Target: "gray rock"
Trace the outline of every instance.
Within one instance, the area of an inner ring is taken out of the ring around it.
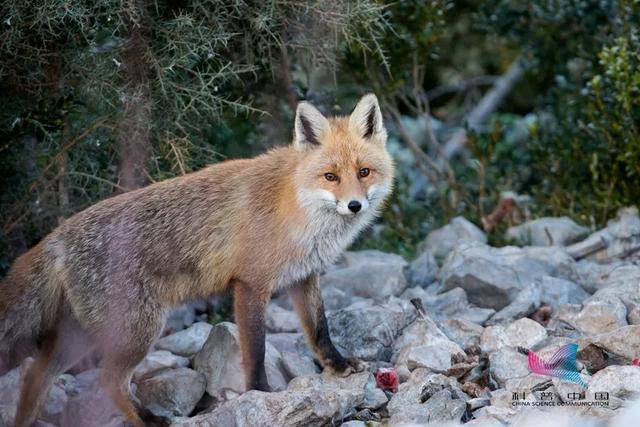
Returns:
[[[20,390],[22,383],[22,372],[30,366],[34,359],[28,358],[22,365],[11,370],[0,377],[0,425],[5,425],[9,426],[13,424],[19,400]],[[41,410],[40,417],[46,421],[57,424],[60,416],[67,404],[69,399],[62,383],[56,381],[51,388],[44,402]]]
[[[449,378],[443,375],[431,373],[425,369],[415,369],[408,380],[400,385],[397,393],[393,395],[387,406],[391,418],[390,425],[400,425],[406,423],[426,423],[424,416],[430,412],[434,415],[433,421],[458,421],[464,411],[467,395],[461,391],[457,382],[454,378]],[[462,406],[462,412],[459,411]]]
[[[610,393],[607,407],[583,406],[575,407],[571,414],[575,417],[582,416],[581,421],[594,421],[610,419],[615,413],[614,410],[618,409],[623,405],[624,401]],[[558,378],[553,378],[552,382],[558,393],[558,401],[567,403],[572,401],[571,396],[575,393],[584,395],[584,400],[593,402],[595,399],[594,393],[589,390],[584,388],[580,385],[571,382],[559,380]],[[582,374],[581,376],[585,382],[591,382],[591,378]],[[594,422],[594,427],[600,427],[605,424]],[[584,426],[584,423],[578,423],[576,427]]]
[[[527,376],[530,372],[528,368],[527,357],[521,354],[511,347],[505,347],[500,348],[489,355],[490,373],[493,379],[502,387],[506,386],[506,382],[515,378],[519,378]]]
[[[483,332],[484,328],[476,323],[463,319],[455,318],[444,320],[441,326],[442,330],[451,340],[459,345],[464,349],[468,348],[472,346],[476,346],[480,344],[480,337]]]
[[[64,390],[67,395],[71,396],[77,394],[76,391],[78,386],[76,378],[70,374],[61,374],[54,383]]]
[[[463,288],[474,303],[483,307],[490,307],[498,310],[507,306],[517,295],[523,287],[516,271],[495,253],[495,249],[479,244],[464,244],[455,249],[447,258],[442,266],[441,277],[447,290],[457,287]]]
[[[411,375],[411,371],[404,365],[396,365],[395,369],[398,376],[399,382],[401,384],[405,382],[409,379]]]
[[[319,370],[315,364],[312,357],[303,354],[290,352],[281,353],[283,369],[289,378],[293,378],[301,376],[316,374]]]
[[[377,387],[375,380],[372,376],[372,380],[365,388],[365,398],[363,403],[358,407],[366,409],[376,410],[380,408],[388,402],[388,398],[384,391]]]
[[[611,300],[612,299],[622,301],[626,308],[629,323],[639,323],[632,318],[632,313],[640,311],[640,267],[633,265],[621,265],[609,273],[604,286],[595,293],[591,299]]]
[[[490,420],[489,425],[493,425],[493,420],[497,420],[502,426],[512,426],[512,422],[518,411],[514,408],[505,408],[493,406],[489,405],[476,410],[473,414],[476,419],[485,419]]]
[[[640,267],[632,264],[626,264],[621,261],[614,261],[606,264],[602,264],[586,259],[582,259],[576,263],[576,269],[578,277],[577,282],[587,291],[593,293],[620,280],[625,280],[625,278],[633,279],[634,277],[640,280]]]
[[[427,315],[426,317],[418,319],[404,330],[402,334],[394,343],[392,361],[397,365],[402,365],[406,366],[411,370],[418,368],[426,368],[434,372],[443,373],[447,371],[452,365],[452,356],[460,354],[464,355],[464,351],[460,346],[449,339]]]
[[[423,390],[428,387],[438,390],[447,388],[448,389],[455,390],[457,394],[464,395],[459,388],[457,381],[453,378],[446,377],[445,375],[434,373],[424,368],[420,368],[412,371],[407,381],[400,384],[397,392],[391,398],[387,407],[390,415],[401,412],[406,406],[422,403]]]
[[[431,284],[436,278],[439,268],[433,255],[430,250],[425,250],[424,252],[420,253],[416,259],[410,264],[406,272],[408,282],[413,286],[418,286],[425,287]]]
[[[617,213],[616,219],[609,221],[606,228],[609,233],[616,239],[607,246],[607,258],[620,257],[624,257],[632,251],[636,250],[640,242],[640,219],[637,207],[633,207],[621,208]]]
[[[606,350],[606,351],[631,360],[640,356],[640,325],[630,325],[621,327],[612,331],[585,338],[580,342],[580,346],[583,347],[591,343]]]
[[[60,417],[60,426],[66,426],[100,427],[109,426],[120,426],[124,425],[124,418],[101,386],[99,381],[100,369],[94,369],[82,373],[76,376],[75,393],[78,393],[70,398],[65,408]]]
[[[632,307],[628,312],[627,320],[629,324],[634,325],[640,325],[640,307]]]
[[[532,261],[536,265],[540,265],[547,271],[549,276],[561,278],[574,281],[579,277],[576,270],[576,262],[567,252],[565,248],[557,247],[529,247],[517,248],[508,246],[499,249],[509,262],[516,266],[521,267],[526,270],[526,268]]]
[[[74,380],[70,382],[65,385],[65,389],[70,396],[76,396],[80,394],[84,393],[90,390],[98,383],[101,371],[98,367],[90,370],[84,371],[75,376]]]
[[[609,262],[614,259],[619,259],[624,258],[636,252],[640,249],[640,218],[636,207],[621,208],[617,214],[617,218],[611,220],[607,223],[607,227],[592,234],[587,238],[580,242],[567,247],[567,251],[577,258],[582,258],[587,257],[592,260]]]
[[[580,226],[568,217],[545,217],[526,222],[518,226],[511,227],[507,230],[506,237],[522,245],[545,246],[565,246],[585,238],[589,232],[588,228]]]
[[[482,324],[496,312],[493,309],[476,307],[468,302],[466,292],[460,288],[455,288],[440,294],[429,292],[429,290],[418,287],[413,287],[405,290],[401,296],[402,299],[410,300],[416,298],[421,300],[426,311],[436,320],[441,321],[451,318],[457,318],[467,320],[478,324]]]
[[[407,285],[404,273],[407,262],[400,256],[372,250],[355,252],[346,252],[342,263],[328,270],[320,279],[321,286],[333,286],[342,291],[347,295],[368,298],[384,298],[390,295],[400,295]]]
[[[435,314],[435,318],[442,320],[449,318],[458,318],[470,321],[478,324],[482,324],[496,312],[491,308],[481,308],[469,303],[465,289],[460,288],[455,288],[448,291],[432,296],[428,296],[422,300],[427,312]]]
[[[571,281],[559,278],[548,276],[542,276],[536,283],[540,290],[540,297],[541,303],[549,306],[556,310],[560,305],[569,304],[580,304],[591,295],[584,290],[581,286]]]
[[[536,311],[542,305],[546,305],[550,307],[555,311],[562,305],[569,304],[580,304],[590,296],[583,288],[571,281],[559,278],[548,276],[543,276],[536,279],[532,285],[521,290],[512,302],[489,319],[488,324],[495,324],[508,322],[520,318],[528,316]]]
[[[362,372],[345,377],[336,376],[329,373],[324,373],[320,375],[310,375],[299,377],[291,381],[288,390],[292,391],[313,389],[320,390],[331,390],[335,388],[340,388],[344,390],[351,390],[355,393],[364,393],[363,397],[355,407],[358,409],[377,409],[389,401],[385,393],[377,387],[375,379],[371,373],[367,372]]]
[[[511,425],[525,427],[543,426],[548,427],[602,427],[609,424],[605,422],[610,415],[605,416],[592,414],[587,414],[592,416],[586,416],[586,412],[598,412],[593,410],[581,409],[590,407],[571,407],[571,409],[554,407],[541,409],[530,407],[519,407],[517,412],[511,421]]]
[[[162,338],[156,342],[156,349],[171,351],[169,352],[182,356],[189,357],[199,352],[213,327],[211,324],[204,322],[197,322],[188,328]]]
[[[238,330],[235,324],[228,322],[223,322],[214,326],[202,348],[196,355],[193,362],[195,370],[206,377],[206,391],[212,396],[217,397],[222,396],[225,389],[240,393],[246,390],[244,370],[242,363]],[[269,384],[272,390],[282,390],[286,387],[287,381],[281,369],[280,352],[267,341],[265,355],[265,367]]]
[[[611,420],[609,427],[625,427],[634,425],[640,417],[640,401],[636,401],[636,402],[629,405],[625,408],[617,412],[613,420]]]
[[[277,351],[283,354],[286,353],[296,353],[303,357],[313,359],[314,355],[313,353],[307,344],[307,338],[301,333],[276,333],[274,334],[267,334],[266,341],[275,347]]]
[[[502,403],[512,407],[513,398],[511,393],[515,391],[531,390],[535,387],[539,386],[550,381],[549,377],[529,373],[526,377],[519,377],[510,379],[505,382],[505,389],[499,389],[508,393],[508,394]],[[534,393],[526,393],[526,400],[535,401],[541,400],[539,395]],[[496,403],[494,399],[496,394],[494,391],[490,404],[495,405]],[[557,393],[553,387],[548,388],[544,391]]]
[[[301,330],[299,319],[295,312],[283,308],[274,303],[269,303],[265,313],[265,324],[268,331],[277,333],[278,332],[297,332]]]
[[[473,398],[467,401],[467,406],[469,410],[473,412],[474,411],[482,407],[486,406],[490,404],[490,399],[487,397],[476,397],[478,398]]]
[[[490,402],[491,406],[507,408],[512,407],[513,399],[512,391],[506,388],[506,387],[498,389],[491,392]],[[526,393],[525,399],[521,399],[528,403],[535,402],[537,397],[532,393]],[[507,381],[507,386],[509,382],[513,383],[518,382],[526,384],[525,379],[528,377],[524,377],[524,378]],[[517,389],[513,391],[521,391]]]
[[[375,360],[390,361],[393,343],[405,327],[417,317],[417,313],[414,307],[407,301],[390,296],[388,299],[379,303],[367,302],[355,303],[344,309],[328,314],[328,322],[331,335],[336,346],[343,354],[369,361]]]
[[[324,305],[326,310],[336,310],[344,308],[352,304],[354,298],[350,295],[334,286],[328,285],[323,285],[321,288],[321,292]]]
[[[512,322],[516,319],[528,316],[537,310],[541,304],[541,291],[539,286],[534,283],[532,286],[526,287],[518,292],[515,298],[505,307],[493,315],[486,323],[489,325]]]
[[[571,394],[574,393],[580,394],[584,392],[586,397],[586,391],[583,386],[572,382],[563,380],[559,378],[554,377],[550,380],[552,380],[553,386],[557,393],[559,401],[564,402],[569,402],[573,399],[570,399]],[[587,384],[590,380],[589,376],[584,375],[580,375],[582,379]],[[593,400],[592,398],[589,400]]]
[[[140,380],[162,369],[184,367],[189,366],[189,360],[184,357],[175,355],[168,351],[164,350],[159,350],[147,354],[145,358],[135,369],[133,375],[134,380]]]
[[[506,424],[499,420],[498,418],[491,415],[486,415],[480,416],[478,411],[474,413],[474,418],[465,424],[466,427],[504,427]],[[484,407],[480,408],[484,410]]]
[[[173,308],[168,313],[164,328],[165,332],[171,334],[181,330],[193,324],[196,320],[196,311],[194,305],[187,303],[177,307]]]
[[[535,282],[545,276],[551,276],[569,279],[577,276],[575,269],[575,262],[562,248],[554,247],[533,247],[523,248],[511,247],[493,248],[477,242],[469,242],[458,246],[447,258],[442,267],[440,275],[443,282],[445,291],[457,287],[461,287],[466,291],[470,302],[481,307],[488,307],[499,310],[512,303],[523,289],[534,286]]]
[[[595,373],[589,382],[588,387],[589,393],[608,392],[610,396],[626,400],[636,398],[640,396],[640,369],[636,366],[609,366]]]
[[[399,357],[399,363],[407,366],[409,370],[420,368],[425,368],[438,373],[445,373],[452,367],[451,356],[457,354],[463,354],[460,347],[452,341],[446,343],[442,343],[438,346],[432,345],[413,346],[405,350]]]
[[[205,393],[206,381],[204,375],[190,369],[181,367],[176,369],[167,369],[151,377],[139,382],[136,394],[142,404],[155,415],[169,418],[189,415]]]
[[[69,399],[68,396],[64,389],[58,384],[54,384],[49,390],[47,397],[41,410],[41,417],[47,421],[55,423],[58,422],[60,414],[64,411]]]
[[[225,426],[252,427],[325,425],[334,420],[340,420],[364,402],[366,394],[365,386],[372,381],[370,373],[363,372],[342,378],[324,374],[297,378],[291,381],[287,390],[269,393],[250,391],[233,400],[227,402],[211,412],[191,418],[176,421],[172,426]]]
[[[13,421],[16,413],[19,396],[21,380],[21,368],[18,367],[11,370],[0,377],[0,425],[4,425],[8,426],[13,425]]]
[[[472,241],[486,243],[487,239],[483,231],[474,224],[462,217],[455,217],[446,225],[429,233],[426,239],[420,246],[420,252],[427,251],[431,252],[436,259],[443,259],[457,246],[461,243]]]
[[[491,353],[499,350],[505,347],[510,347],[514,348],[519,346],[530,349],[545,339],[547,335],[545,328],[538,323],[528,318],[522,318],[505,327],[501,325],[486,327],[480,337],[480,346],[483,352]]]
[[[565,323],[576,329],[586,335],[592,335],[604,333],[615,330],[627,324],[626,318],[627,314],[627,310],[625,306],[618,298],[611,296],[607,297],[593,297],[588,299],[582,307],[574,305],[565,305],[554,314],[553,318]]]
[[[451,391],[445,389],[437,392],[423,404],[415,404],[405,407],[402,412],[398,412],[392,415],[388,426],[400,426],[434,424],[457,421],[460,421],[466,409],[466,405],[464,401],[452,398]]]

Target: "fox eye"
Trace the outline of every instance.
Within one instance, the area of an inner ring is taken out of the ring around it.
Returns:
[[[361,168],[359,171],[359,176],[364,178],[365,177],[369,176],[370,172],[370,169],[368,168]]]
[[[338,179],[337,175],[336,175],[332,173],[325,173],[324,176],[328,181],[337,181]]]

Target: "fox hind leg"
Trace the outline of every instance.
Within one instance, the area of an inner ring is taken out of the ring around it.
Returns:
[[[54,379],[56,370],[52,363],[53,356],[55,351],[57,338],[52,335],[44,339],[42,347],[33,364],[24,372],[19,402],[14,422],[15,427],[29,427],[35,420],[39,409],[50,386]]]
[[[128,317],[120,316],[113,318],[100,336],[103,359],[103,368],[101,376],[101,382],[107,394],[124,417],[135,427],[141,427],[145,425],[143,419],[153,419],[152,415],[147,411],[134,405],[130,391],[130,383],[132,374],[135,368],[143,359],[160,332],[164,322],[164,310],[160,307],[146,307],[142,308],[130,309]],[[119,320],[126,319],[126,324]],[[136,314],[132,319],[131,314]]]
[[[101,377],[101,381],[107,394],[117,408],[127,420],[135,427],[144,427],[144,423],[138,410],[134,405],[131,399],[129,387],[131,373],[138,362],[142,360],[144,353],[138,358],[133,358],[125,357],[121,359],[117,357],[113,357],[104,365]]]
[[[92,350],[92,344],[90,336],[80,326],[71,314],[65,314],[54,330],[45,334],[40,351],[32,365],[24,373],[19,403],[14,423],[16,427],[28,427],[35,421],[39,410],[52,384],[58,376],[71,368],[88,353]]]

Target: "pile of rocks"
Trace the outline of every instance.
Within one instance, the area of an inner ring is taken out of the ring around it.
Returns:
[[[159,340],[133,374],[132,391],[141,405],[177,426],[201,426],[412,425],[462,423],[478,426],[525,425],[528,419],[566,421],[591,425],[607,425],[628,402],[640,394],[640,368],[632,362],[640,356],[640,265],[636,250],[640,247],[640,219],[635,209],[626,209],[605,228],[587,237],[587,230],[566,218],[542,218],[509,230],[508,236],[530,246],[489,247],[484,232],[462,217],[428,235],[415,260],[409,263],[397,255],[372,251],[350,252],[321,278],[330,331],[335,344],[343,354],[363,359],[369,369],[344,378],[322,373],[305,341],[299,322],[285,296],[275,298],[267,308],[266,369],[272,392],[245,391],[237,327],[228,321],[214,325],[202,321],[206,306],[188,304],[173,311],[168,324],[172,332]],[[40,425],[120,426],[124,422],[98,385],[99,367],[59,377],[45,402]],[[547,360],[566,343],[577,343],[580,373],[588,388],[560,379],[535,375],[528,370],[526,348]],[[0,378],[0,425],[10,424],[16,408],[19,380],[27,362]],[[395,367],[400,382],[397,392],[378,389],[373,373],[380,367]],[[593,405],[562,407],[564,416],[556,414],[559,405],[584,392],[584,401],[593,401],[598,393],[608,392],[608,406]]]

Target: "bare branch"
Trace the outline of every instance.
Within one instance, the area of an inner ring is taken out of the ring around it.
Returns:
[[[478,86],[486,86],[495,84],[495,83],[499,76],[483,75],[481,76],[475,76],[453,84],[444,85],[438,86],[426,92],[427,98],[432,101],[450,93],[462,92]]]
[[[497,109],[504,99],[521,79],[525,71],[525,66],[519,56],[511,65],[505,74],[501,76],[496,80],[494,85],[483,97],[480,101],[470,112],[464,122],[469,129],[475,132],[479,132],[491,114]],[[464,128],[455,132],[451,138],[446,143],[443,148],[444,157],[449,160],[463,148],[467,142],[467,133]]]
[[[399,133],[400,137],[413,154],[416,164],[425,177],[434,185],[438,185],[438,175],[443,176],[436,162],[427,155],[415,142],[408,133],[402,124],[399,112],[394,108],[388,105],[385,107],[389,112]]]

